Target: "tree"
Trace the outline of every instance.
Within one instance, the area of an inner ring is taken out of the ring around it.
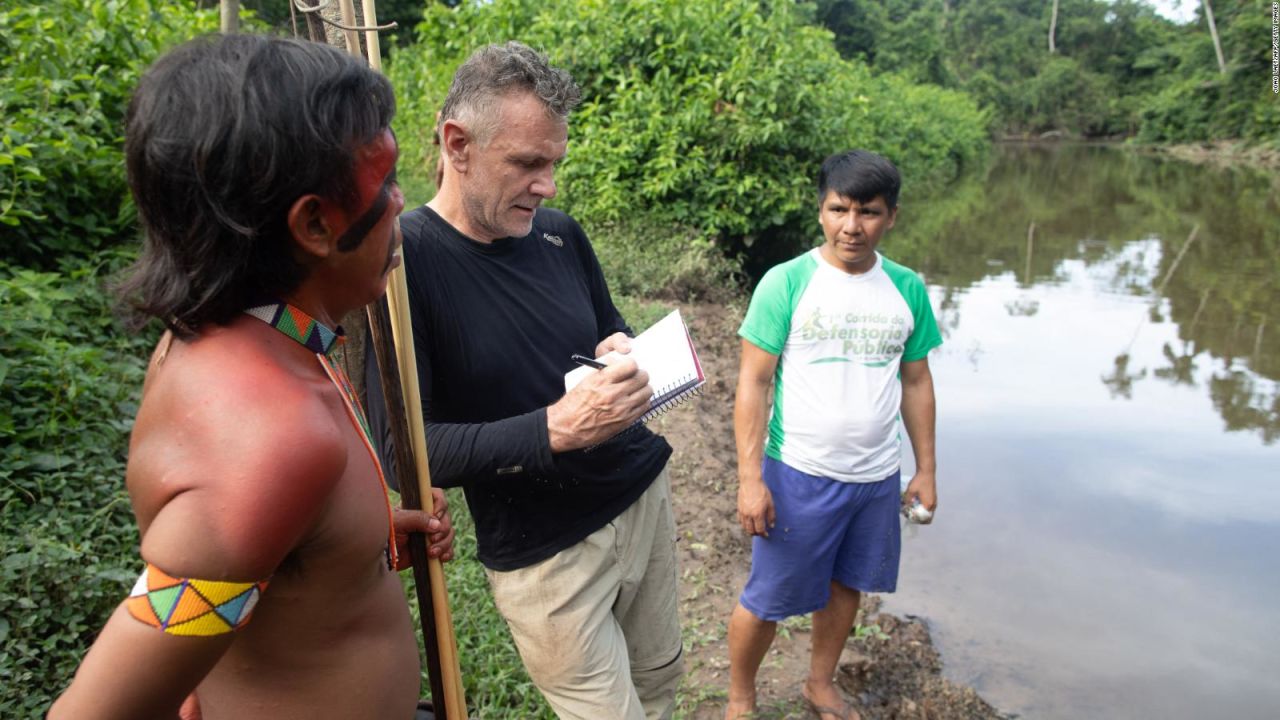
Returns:
[[[1226,75],[1226,67],[1221,44],[1214,18],[1210,0],[1202,0],[1202,4],[1213,41],[1220,74]]]
[[[1056,51],[1055,46],[1055,36],[1059,6],[1059,0],[1053,0],[1048,42],[1049,53],[1053,55]]]

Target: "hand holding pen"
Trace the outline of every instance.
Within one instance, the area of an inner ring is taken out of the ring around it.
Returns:
[[[647,373],[639,369],[635,361],[623,355],[607,363],[575,353],[570,359],[577,364],[596,369],[547,409],[548,439],[552,453],[594,446],[612,437],[634,422],[648,409],[652,391]]]

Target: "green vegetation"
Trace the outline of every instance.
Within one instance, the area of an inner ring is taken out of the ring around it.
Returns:
[[[1270,3],[1262,0],[1218,0],[1212,4],[1225,59],[1225,71],[1220,71],[1201,2],[1194,22],[1180,25],[1157,15],[1149,3],[1134,0],[892,0],[814,0],[814,17],[836,32],[836,44],[846,57],[865,59],[874,68],[969,93],[994,112],[1002,133],[1036,135],[1054,130],[1087,137],[1134,136],[1145,142],[1193,142],[1233,138],[1280,146],[1280,107],[1270,89]],[[1049,49],[1050,26],[1054,26],[1053,51]]]
[[[0,114],[6,119],[0,134],[0,232],[7,259],[50,269],[59,255],[88,253],[126,238],[132,231],[132,210],[128,205],[121,149],[126,102],[142,68],[164,48],[217,27],[216,12],[199,13],[180,5],[150,0],[62,0],[50,3],[21,3],[0,12],[0,55],[6,59],[0,70]]]
[[[128,335],[115,328],[103,281],[123,258],[113,253],[100,262],[65,262],[55,274],[0,264],[0,480],[0,603],[0,716],[16,718],[41,717],[57,691],[68,682],[84,651],[139,571],[137,556],[138,538],[123,481],[127,439],[136,409],[147,352],[156,334]]]
[[[159,333],[125,334],[114,321],[106,281],[130,260],[133,250],[121,245],[136,233],[125,186],[121,149],[124,106],[142,68],[165,47],[217,26],[216,12],[197,12],[190,8],[152,0],[62,0],[52,3],[23,3],[0,10],[0,110],[6,121],[0,136],[0,368],[0,520],[6,531],[0,537],[0,717],[42,717],[53,697],[69,680],[86,647],[138,573],[138,538],[123,481],[127,445],[148,351]]]
[[[56,3],[28,3],[0,11],[0,44],[8,59],[0,75],[0,103],[7,121],[0,140],[0,230],[5,251],[0,271],[0,453],[0,521],[6,529],[0,547],[0,717],[38,717],[69,680],[85,649],[138,573],[138,538],[123,481],[127,446],[148,352],[159,330],[126,334],[113,318],[109,281],[133,258],[136,227],[125,187],[121,151],[124,108],[141,69],[167,46],[216,27],[216,13],[145,0],[61,0]],[[456,615],[465,676],[473,709],[483,716],[552,716],[527,678],[489,595],[461,496],[453,504],[460,527],[459,560],[449,567]],[[726,277],[733,267],[706,241],[675,231],[656,241],[622,221],[607,226],[618,242],[601,255],[619,291],[618,304],[638,329],[664,314],[667,305],[647,299],[665,288],[671,293],[708,295],[713,290],[698,272],[719,262]],[[668,255],[687,251],[681,268],[666,268],[655,255],[642,262],[629,262],[628,253],[649,242]],[[409,180],[425,187],[422,176]]]
[[[1199,32],[1185,33],[1171,49],[1171,60],[1176,68],[1169,79],[1162,81],[1162,87],[1144,100],[1139,139],[1150,142],[1192,142],[1217,138],[1240,138],[1267,142],[1280,148],[1280,105],[1268,82],[1271,74],[1270,32],[1270,4],[1257,0],[1215,4],[1215,18],[1226,58],[1226,73],[1218,72],[1211,38],[1203,31],[1204,21],[1199,21]]]
[[[638,330],[659,318],[673,300],[725,300],[739,293],[740,280],[814,238],[812,177],[822,156],[846,147],[863,146],[889,155],[904,170],[906,215],[891,252],[955,291],[993,271],[988,258],[1019,265],[1027,215],[1018,198],[989,192],[985,163],[990,125],[1015,134],[1062,130],[1089,136],[1123,134],[1156,143],[1235,138],[1277,143],[1280,106],[1269,93],[1268,14],[1261,0],[1222,1],[1215,8],[1227,62],[1221,74],[1203,21],[1178,27],[1133,0],[1061,0],[1055,54],[1047,52],[1048,2],[977,0],[814,1],[726,0],[713,6],[669,0],[502,0],[466,3],[384,0],[379,8],[403,25],[388,66],[402,106],[397,126],[404,149],[401,175],[412,203],[428,198],[432,121],[454,67],[479,43],[519,39],[544,50],[582,83],[586,100],[575,118],[557,202],[580,219],[593,238],[621,310]],[[120,150],[125,103],[140,71],[167,46],[217,27],[217,12],[161,0],[18,0],[0,9],[0,113],[0,438],[0,717],[38,717],[69,679],[90,640],[137,574],[137,534],[122,483],[127,443],[148,351],[159,331],[127,334],[112,319],[108,281],[135,253],[136,224],[126,191]],[[1240,272],[1275,277],[1280,241],[1262,218],[1275,217],[1266,184],[1245,177],[1210,188],[1178,180],[1174,166],[1132,162],[1112,165],[1098,185],[1106,201],[1059,192],[1056,205],[1028,209],[1041,228],[1031,274],[1045,274],[1076,249],[1078,235],[1064,228],[1070,218],[1107,213],[1140,228],[1139,205],[1161,208],[1157,232],[1180,243],[1193,219],[1204,229],[1167,288],[1173,318],[1188,328],[1186,340],[1222,358],[1245,357],[1266,379],[1280,379],[1274,337],[1260,330],[1277,301],[1274,286],[1239,283]],[[489,596],[461,496],[453,497],[460,558],[448,569],[469,700],[478,716],[551,717],[527,679]],[[1240,373],[1217,377],[1209,391],[1229,425],[1277,437],[1276,400]],[[1245,198],[1261,209],[1254,215],[1185,216],[1206,191]],[[970,216],[1009,243],[983,255],[958,228]],[[1051,157],[1011,183],[1024,189],[1074,174]],[[245,0],[273,27],[288,23],[286,0]],[[936,190],[965,170],[972,174],[915,212],[926,190]],[[1153,374],[1177,382],[1186,356],[1170,350],[1170,366]],[[1104,252],[1121,238],[1088,246],[1084,252]]]
[[[429,6],[415,44],[394,52],[388,69],[401,102],[401,134],[405,157],[434,168],[433,121],[455,67],[481,44],[517,39],[545,52],[582,84],[583,105],[573,117],[569,155],[560,171],[558,204],[586,225],[603,255],[612,252],[611,224],[626,223],[625,237],[669,237],[672,231],[706,240],[733,256],[749,248],[749,261],[788,254],[810,237],[814,175],[821,159],[832,152],[858,146],[882,151],[900,165],[914,191],[950,180],[962,166],[979,163],[987,148],[986,121],[973,102],[960,93],[871,73],[864,63],[840,59],[828,32],[804,22],[804,14],[787,0],[727,0],[708,13],[706,6],[674,0],[628,2],[498,0],[461,4],[457,9]],[[626,249],[656,267],[703,267],[701,290],[723,286],[727,278],[702,264],[711,257],[702,243],[644,243]]]

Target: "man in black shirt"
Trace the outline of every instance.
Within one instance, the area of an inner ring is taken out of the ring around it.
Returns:
[[[675,536],[666,466],[671,446],[643,426],[627,430],[647,408],[652,391],[647,376],[631,359],[613,363],[565,393],[563,380],[575,353],[599,358],[611,350],[628,351],[631,332],[612,302],[597,259],[582,228],[565,213],[539,206],[557,193],[553,173],[567,146],[567,118],[580,93],[570,76],[524,45],[510,43],[480,49],[458,70],[438,120],[444,169],[442,187],[429,203],[401,216],[405,263],[433,481],[440,486],[463,486],[476,525],[479,557],[531,677],[561,717],[596,720],[670,717],[683,667],[676,604]],[[384,424],[375,406],[375,427]]]

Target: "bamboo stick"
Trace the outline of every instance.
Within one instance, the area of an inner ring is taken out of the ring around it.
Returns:
[[[380,40],[377,29],[366,30],[366,49],[369,63],[371,68],[380,73],[382,72],[380,50]],[[377,28],[375,0],[363,0],[364,25],[369,28]]]
[[[384,398],[394,453],[394,473],[401,496],[402,505],[409,509],[419,509],[423,507],[411,448],[412,444],[403,401],[399,368],[393,352],[394,346],[392,324],[385,297],[365,307],[369,327],[368,340],[374,348],[379,372],[380,388]],[[409,535],[409,549],[415,581],[415,592],[419,602],[420,617],[435,620],[435,599],[432,593],[426,538],[420,532]],[[422,628],[432,698],[441,698],[445,696],[439,649],[439,640],[435,622],[423,620]],[[427,505],[432,504],[429,492]]]
[[[434,511],[424,422],[419,386],[405,271],[402,264],[391,272],[385,296],[385,305],[390,326],[395,368],[408,368],[398,376],[402,403],[393,401],[394,390],[388,389],[388,416],[391,424],[407,419],[417,483],[416,492],[409,490],[413,482],[402,482],[399,487],[407,508],[411,499],[417,499],[420,507],[430,514]],[[428,651],[428,661],[434,711],[439,720],[466,720],[467,712],[453,625],[442,562],[427,557],[424,541],[418,551],[411,545],[416,584],[419,588],[420,612],[423,616],[424,643],[436,649],[437,657],[434,663]],[[366,35],[367,59],[372,70],[381,71],[380,51],[376,30],[369,30]],[[377,27],[375,0],[363,0],[364,20],[367,28]],[[425,579],[430,588],[429,599],[424,605],[421,587]],[[381,332],[375,349],[387,348],[385,335]],[[426,616],[433,617],[432,637],[428,637]],[[400,406],[400,412],[392,414],[392,404]],[[406,463],[400,476],[408,475]],[[342,0],[345,9],[352,0]],[[390,378],[384,374],[384,389]],[[400,450],[397,462],[406,452]],[[427,577],[422,577],[424,563]]]
[[[389,279],[386,297],[390,316],[397,366],[413,369],[400,374],[401,388],[417,472],[419,495],[427,512],[431,513],[431,485],[423,416],[417,375],[407,288],[403,266],[393,271]],[[453,720],[465,719],[467,715],[454,630],[441,561],[432,558],[428,564],[443,693],[443,698],[432,697],[438,717]]]
[[[363,57],[360,46],[358,32],[348,29],[356,25],[356,19],[354,6],[352,0],[339,0],[339,6],[341,14],[342,24],[347,27],[341,28],[347,49],[350,54],[359,57]]]

